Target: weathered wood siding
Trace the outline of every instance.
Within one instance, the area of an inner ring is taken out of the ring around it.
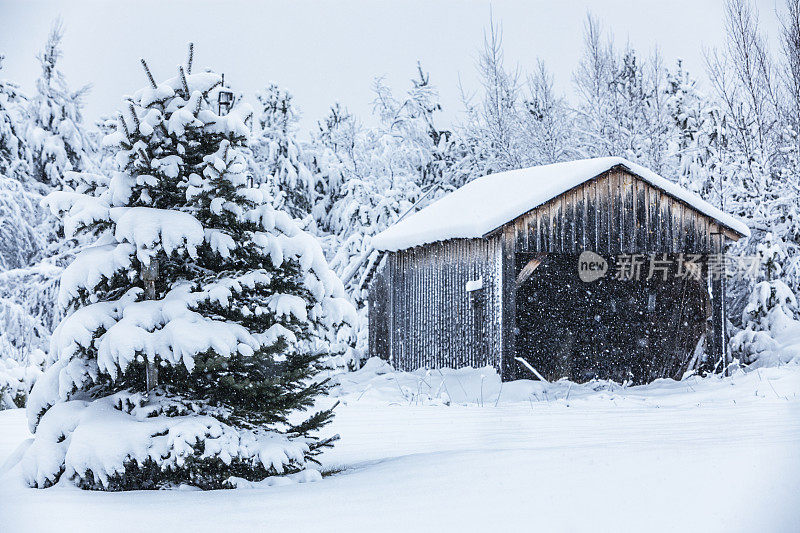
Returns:
[[[368,339],[370,352],[370,356],[375,356],[388,361],[392,360],[389,348],[390,337],[391,295],[389,278],[386,274],[386,266],[373,277],[370,287],[368,299],[369,321]]]
[[[580,253],[583,249],[609,255],[646,252],[685,253],[706,253],[713,252],[710,234],[725,231],[713,219],[695,210],[685,203],[652,186],[624,170],[612,170],[595,178],[518,217],[507,225],[513,228],[516,252]]]
[[[437,243],[388,254],[386,264],[377,274],[371,288],[369,317],[371,353],[387,359],[398,369],[409,371],[424,367],[431,368],[493,365],[500,370],[502,311],[501,240],[497,237],[483,239],[460,239]],[[467,282],[483,278],[483,288],[470,295],[466,290]],[[381,334],[384,323],[389,335]]]

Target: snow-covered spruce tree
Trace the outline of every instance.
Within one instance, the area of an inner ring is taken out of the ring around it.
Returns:
[[[26,267],[41,258],[49,244],[55,237],[55,221],[40,204],[42,197],[37,191],[28,188],[29,183],[0,174],[0,271]]]
[[[552,76],[547,69],[544,62],[540,60],[534,74],[529,76],[527,85],[529,93],[523,99],[524,112],[521,118],[525,144],[531,163],[540,165],[575,159],[577,155],[574,146],[572,115],[564,98],[555,93]]]
[[[465,123],[461,129],[460,151],[467,161],[461,161],[462,183],[486,174],[524,167],[527,159],[522,142],[520,105],[520,83],[518,70],[509,70],[505,67],[502,43],[502,28],[490,21],[489,33],[485,35],[483,48],[478,61],[478,70],[482,88],[481,101],[473,105],[469,98],[462,93],[462,99],[467,110]]]
[[[352,135],[352,147],[353,159],[346,153],[341,154],[344,175],[339,190],[320,226],[337,235],[338,242],[329,258],[331,265],[346,283],[346,287],[355,301],[361,300],[361,295],[352,292],[358,287],[372,249],[370,244],[372,236],[386,228],[405,212],[412,208],[415,202],[421,195],[419,181],[422,176],[420,163],[431,161],[429,154],[421,153],[417,143],[400,134],[392,128],[394,115],[377,109],[382,120],[377,128],[363,128],[354,123],[340,125],[347,136]],[[376,103],[389,101],[378,96]]]
[[[26,179],[29,173],[28,160],[30,156],[24,134],[27,100],[20,92],[17,85],[4,79],[0,78],[0,175],[4,175],[21,181]],[[2,71],[4,56],[0,54],[0,72]]]
[[[63,27],[59,19],[53,25],[45,47],[38,57],[42,71],[36,82],[36,93],[30,101],[28,113],[30,121],[27,127],[26,137],[32,153],[33,176],[37,181],[52,186],[62,186],[67,182],[66,171],[78,171],[89,170],[91,166],[89,154],[92,150],[90,139],[83,130],[81,112],[84,98],[90,87],[85,85],[76,91],[70,91],[63,75],[56,66],[61,56],[61,42],[63,35]]]
[[[38,369],[34,366],[28,366],[13,359],[8,359],[0,358],[0,410],[18,408],[24,406],[25,400],[29,387],[29,383],[34,382],[38,373]]]
[[[763,277],[751,290],[741,318],[742,329],[733,336],[730,343],[732,354],[745,364],[759,366],[768,366],[787,362],[798,356],[790,350],[780,349],[779,342],[784,332],[795,330],[800,324],[797,320],[799,310],[795,295],[782,279],[784,265],[788,263],[786,244],[781,238],[768,232],[756,247],[761,266],[760,272]]]
[[[0,271],[28,266],[40,254],[52,232],[41,226],[48,214],[39,205],[40,198],[29,177],[30,169],[28,162],[30,155],[27,143],[23,134],[26,120],[25,108],[28,101],[20,94],[16,85],[0,78]],[[2,69],[3,56],[0,56],[0,69]]]
[[[45,265],[32,265],[48,254],[56,233],[56,221],[40,204],[42,197],[40,193],[49,189],[31,178],[29,165],[30,153],[24,134],[27,121],[27,108],[28,102],[13,83],[0,79],[0,408],[22,405],[37,374],[53,326],[53,272],[59,270]]]
[[[52,327],[54,292],[44,265],[29,268],[0,272],[0,410],[8,408],[24,407],[29,390],[41,373],[40,367],[45,363],[47,344]]]
[[[389,87],[385,85],[382,79],[376,80],[374,88],[375,95],[374,110],[378,115],[385,134],[395,137],[399,141],[397,145],[402,158],[418,174],[415,181],[423,190],[433,186],[442,191],[453,190],[451,172],[452,163],[453,133],[438,126],[438,114],[442,109],[437,88],[430,82],[430,74],[425,72],[418,61],[417,68],[417,76],[411,79],[411,87],[402,99],[396,99]]]
[[[317,225],[324,233],[333,234],[337,231],[330,226],[330,211],[335,202],[341,197],[344,181],[352,172],[352,168],[346,163],[355,161],[355,148],[357,123],[348,110],[337,103],[332,106],[328,114],[319,122],[317,131],[312,134],[311,148],[309,152],[310,162],[309,169],[316,177],[317,198],[311,212]]]
[[[749,300],[742,314],[742,322],[744,329],[736,333],[730,340],[732,354],[745,364],[756,366],[769,366],[787,362],[799,356],[790,350],[780,349],[779,341],[782,333],[788,330],[795,330],[800,324],[796,319],[798,308],[796,299],[790,288],[782,280],[760,281],[750,293]]]
[[[304,415],[326,384],[313,379],[320,359],[344,320],[354,320],[354,312],[314,238],[298,228],[288,215],[272,208],[262,188],[248,187],[246,152],[252,110],[241,102],[221,117],[217,112],[218,95],[223,90],[221,77],[213,72],[192,73],[190,64],[175,77],[157,85],[145,65],[149,86],[137,92],[119,117],[117,129],[104,141],[116,147],[120,171],[91,195],[65,191],[49,196],[50,209],[65,213],[65,231],[97,234],[96,245],[81,252],[62,276],[58,301],[69,313],[54,332],[50,347],[56,361],[35,384],[27,405],[30,427],[36,437],[21,462],[27,484],[43,488],[65,478],[84,488],[114,490],[158,488],[185,483],[206,489],[232,487],[243,479],[256,482],[269,476],[304,472],[304,478],[320,475],[306,466],[333,440],[316,438],[315,432],[333,416],[330,408]]]
[[[731,247],[732,254],[760,255],[761,244],[769,241],[769,248],[782,247],[779,279],[795,292],[800,288],[800,203],[797,196],[798,176],[793,164],[796,142],[791,134],[793,117],[797,116],[797,107],[792,104],[792,43],[799,40],[790,23],[784,30],[784,64],[779,63],[768,48],[770,41],[759,26],[758,10],[754,4],[745,0],[726,0],[725,5],[726,42],[724,46],[708,54],[709,106],[715,108],[715,120],[720,142],[711,143],[714,164],[713,181],[723,194],[723,209],[744,219],[753,232],[750,238],[741,240]],[[753,298],[759,297],[753,285],[753,280],[736,278],[727,291],[731,299],[732,318],[736,319]],[[782,19],[791,22],[794,3],[787,2],[788,11]]]
[[[300,153],[301,149],[296,137],[296,131],[299,115],[293,103],[291,94],[274,84],[270,84],[265,91],[257,95],[260,106],[258,117],[258,123],[260,128],[252,147],[256,163],[261,170],[261,176],[257,176],[257,181],[269,184],[275,195],[278,207],[282,207],[293,217],[303,219],[310,213],[315,201],[315,190],[314,177],[307,167]]]
[[[607,36],[596,19],[588,16],[584,33],[584,53],[574,78],[579,100],[576,109],[576,124],[579,149],[584,157],[607,156],[624,156],[668,177],[673,177],[668,162],[670,143],[670,119],[666,102],[666,78],[661,59],[656,51],[647,61],[639,56],[634,49],[627,47],[621,52],[616,51],[611,34]]]

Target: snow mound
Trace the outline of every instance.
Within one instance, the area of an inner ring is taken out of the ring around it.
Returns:
[[[251,481],[238,477],[232,476],[227,480],[234,488],[243,489],[251,489],[278,486],[284,486],[302,483],[318,482],[322,480],[322,474],[317,470],[310,468],[299,472],[282,476],[273,476],[260,481]]]
[[[731,368],[732,376],[727,378],[718,373],[706,376],[688,375],[681,380],[658,379],[646,385],[629,386],[608,380],[593,380],[583,383],[577,383],[564,379],[554,382],[522,379],[503,383],[494,367],[448,369],[422,369],[412,372],[397,371],[385,361],[374,357],[367,360],[363,367],[357,371],[332,376],[333,387],[330,394],[344,404],[364,403],[374,405],[435,406],[468,406],[491,407],[521,404],[545,403],[564,407],[586,405],[599,400],[620,404],[629,403],[635,405],[696,405],[698,401],[709,402],[727,402],[741,394],[732,387],[724,388],[721,383],[763,383],[758,394],[774,394],[761,373],[767,370],[781,376],[780,369]],[[788,365],[792,370],[785,375],[799,376],[800,365],[793,363]]]

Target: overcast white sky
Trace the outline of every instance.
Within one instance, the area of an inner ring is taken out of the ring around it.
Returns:
[[[34,57],[44,43],[52,20],[60,15],[65,23],[64,56],[60,66],[72,87],[91,82],[94,86],[87,102],[86,119],[93,120],[118,108],[121,96],[147,83],[137,60],[146,57],[157,79],[174,76],[176,66],[185,61],[187,41],[195,41],[195,65],[225,72],[226,80],[250,97],[272,79],[291,90],[304,116],[303,127],[312,127],[334,101],[340,101],[364,119],[371,109],[371,80],[384,75],[391,86],[401,91],[415,72],[416,61],[420,59],[441,93],[447,120],[458,119],[461,108],[457,86],[460,77],[469,90],[476,87],[475,60],[489,19],[490,3],[485,1],[430,0],[397,2],[359,0],[315,2],[175,1],[14,1],[0,0],[0,54],[7,55],[1,75],[31,90],[39,69]],[[680,56],[691,71],[702,77],[704,47],[720,45],[723,39],[722,0],[564,0],[492,1],[495,21],[502,23],[507,63],[531,70],[537,58],[545,59],[560,89],[571,91],[571,74],[580,56],[582,28],[588,9],[614,32],[618,45],[628,41],[641,52],[658,45],[669,64]],[[755,0],[760,12],[763,30],[771,36],[777,35],[776,0]]]

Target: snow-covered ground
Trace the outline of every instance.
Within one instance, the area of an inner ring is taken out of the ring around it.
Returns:
[[[391,372],[374,360],[362,371],[342,376],[333,394],[342,402],[330,430],[341,434],[341,441],[323,457],[324,470],[336,472],[315,483],[209,492],[177,491],[118,493],[87,492],[65,486],[42,490],[24,488],[19,481],[13,460],[28,437],[23,410],[0,411],[0,510],[0,531],[459,531],[537,530],[553,531],[800,531],[800,366],[792,365],[736,374],[730,378],[690,378],[681,382],[663,380],[644,387],[623,388],[609,383],[572,384],[519,381],[502,385],[491,369],[408,374]]]

